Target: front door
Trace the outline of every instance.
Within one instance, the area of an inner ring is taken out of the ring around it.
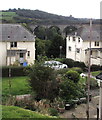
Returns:
[[[20,60],[20,64],[23,64],[24,60],[24,53],[20,53],[19,56]]]

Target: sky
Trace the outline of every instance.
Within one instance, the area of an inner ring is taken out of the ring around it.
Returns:
[[[9,8],[13,9],[14,8],[29,9],[34,10],[36,9],[41,10],[46,12],[55,14],[65,16],[69,16],[71,15],[76,18],[92,18],[99,19],[100,17],[100,4],[101,0],[2,0],[2,2],[0,2],[0,10],[8,10]]]

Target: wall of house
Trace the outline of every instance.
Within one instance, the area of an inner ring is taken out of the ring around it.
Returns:
[[[7,55],[6,47],[6,43],[4,42],[0,42],[0,66],[5,66],[6,64],[6,53]]]
[[[66,41],[66,58],[70,58],[74,60],[83,62],[84,61],[84,57],[85,55],[84,54],[86,53],[84,53],[82,45],[83,45],[83,41],[80,37],[81,36],[77,36],[75,39],[75,41],[73,41],[73,37],[75,36],[67,36]],[[80,50],[79,54],[77,50],[78,49]],[[71,51],[70,52],[69,47],[71,47]],[[78,39],[80,38],[80,40]]]
[[[26,55],[25,53],[25,57],[24,57],[28,64],[34,63],[35,57],[35,42],[17,42],[17,47],[12,47],[11,50],[20,50],[18,49],[23,50],[27,50]],[[19,57],[17,54],[16,56],[12,56],[11,59],[11,64],[12,64],[16,63],[14,62],[19,59]],[[10,57],[7,57],[7,65],[9,65],[10,63]],[[10,42],[7,42],[7,49],[10,50]],[[30,51],[30,56],[28,56],[28,51]]]
[[[73,39],[74,36],[67,36],[66,41],[66,58],[70,58],[76,61],[79,61],[84,62],[87,66],[88,64],[89,59],[89,55],[88,51],[84,51],[89,48],[90,44],[89,46],[89,41],[83,41],[80,37],[80,42],[78,42],[78,38],[81,36],[76,36],[76,40],[74,42]],[[102,65],[102,58],[100,60],[101,55],[102,56],[102,52],[95,50],[93,50],[92,53],[91,58],[92,56],[91,60],[91,64]],[[91,48],[102,48],[102,42],[99,42],[99,46],[96,45],[95,47],[95,41],[91,41]],[[80,49],[80,53],[77,53],[77,49],[76,51],[77,48]],[[70,52],[69,47],[71,47],[71,51]]]

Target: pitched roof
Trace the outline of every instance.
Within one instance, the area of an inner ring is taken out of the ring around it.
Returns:
[[[34,35],[27,30],[26,28],[19,24],[0,24],[0,39],[1,37],[0,41],[34,41]]]
[[[73,32],[70,34],[68,35],[75,35],[75,33],[76,31],[76,36],[80,36],[84,41],[86,40],[90,40],[90,26],[88,25],[83,25],[82,27],[78,28],[79,29]],[[92,31],[91,35],[92,37],[92,41],[102,41],[102,25],[97,25],[93,24],[92,27]]]

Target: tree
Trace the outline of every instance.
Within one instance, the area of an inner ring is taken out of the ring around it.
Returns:
[[[58,92],[58,84],[56,80],[56,76],[54,72],[54,70],[49,67],[44,67],[42,64],[38,63],[33,66],[32,67],[29,71],[29,73],[30,81],[29,79],[30,85],[33,91],[35,91],[37,95],[36,98],[37,99],[43,99],[43,98],[47,99],[52,100],[57,96]]]
[[[74,26],[67,26],[64,30],[64,32],[66,36],[70,33],[78,29]]]
[[[64,41],[61,35],[56,35],[53,39],[50,47],[48,51],[48,56],[51,57],[51,56],[55,57],[59,57],[60,53],[60,46],[63,46]]]
[[[84,94],[84,92],[82,88],[81,89],[81,85],[80,87],[79,85],[75,83],[71,80],[67,78],[64,78],[63,82],[60,84],[60,97],[64,100],[69,102],[74,99],[82,97]]]
[[[46,28],[42,26],[37,26],[34,30],[35,35],[40,39],[45,40],[46,36]]]

